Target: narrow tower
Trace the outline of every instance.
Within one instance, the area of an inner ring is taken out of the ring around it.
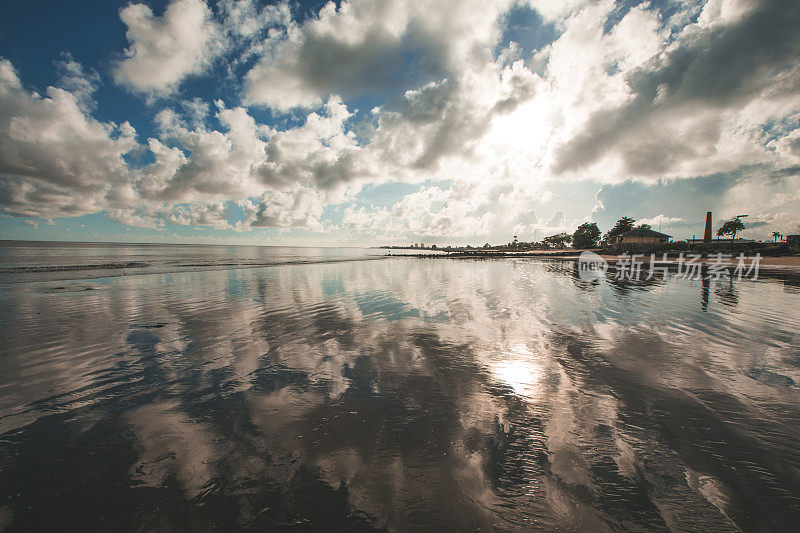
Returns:
[[[706,217],[705,230],[703,242],[706,243],[710,243],[712,239],[712,212],[708,211]]]

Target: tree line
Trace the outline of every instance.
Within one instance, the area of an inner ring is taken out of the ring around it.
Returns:
[[[620,235],[635,229],[650,230],[651,226],[645,223],[636,224],[636,220],[628,216],[624,216],[618,220],[610,230],[603,234],[595,222],[587,222],[582,224],[572,233],[562,232],[545,237],[539,242],[521,242],[515,234],[512,241],[506,244],[493,246],[487,242],[481,247],[474,247],[470,245],[459,247],[447,246],[439,248],[435,245],[427,246],[423,243],[414,243],[409,246],[384,246],[380,248],[404,248],[440,250],[447,251],[463,249],[472,250],[480,249],[511,250],[520,251],[547,248],[565,248],[569,243],[576,249],[587,249],[611,246],[617,242]],[[717,236],[731,235],[733,240],[739,232],[745,229],[745,225],[738,216],[731,220],[725,221],[717,231]],[[772,232],[775,241],[785,236],[777,232]]]
[[[551,247],[562,248],[571,243],[575,249],[585,249],[609,246],[617,242],[619,236],[635,229],[650,230],[651,226],[645,223],[637,225],[635,219],[626,216],[619,219],[608,232],[602,234],[595,222],[587,222],[579,226],[573,234],[563,232],[543,238],[541,243]],[[717,236],[723,236],[730,235],[733,240],[737,234],[744,230],[745,225],[739,216],[731,220],[725,221],[717,231]],[[773,232],[774,240],[784,236],[777,232]]]

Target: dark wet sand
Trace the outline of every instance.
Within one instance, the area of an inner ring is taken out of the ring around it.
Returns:
[[[792,531],[800,519],[800,284],[781,276],[755,281],[720,280],[580,281],[573,260],[440,261],[398,257],[385,260],[12,283],[0,291],[0,523],[10,530],[260,530],[615,531],[625,530]]]

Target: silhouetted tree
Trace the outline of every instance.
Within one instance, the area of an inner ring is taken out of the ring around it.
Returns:
[[[598,247],[598,243],[601,233],[596,223],[588,223],[588,222],[579,226],[572,237],[573,247],[577,249],[594,248]]]
[[[566,243],[572,242],[572,236],[564,232],[558,234],[547,237],[542,241],[549,245],[556,246],[564,249]]]
[[[616,242],[618,236],[623,233],[630,231],[634,228],[635,219],[626,216],[618,220],[614,227],[603,236],[603,243],[608,245]]]
[[[717,236],[732,235],[732,240],[734,240],[737,233],[745,229],[745,226],[741,220],[738,217],[726,222],[717,230]]]

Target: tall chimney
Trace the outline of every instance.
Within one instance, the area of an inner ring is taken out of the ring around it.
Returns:
[[[706,243],[710,243],[712,239],[712,212],[708,211],[706,217],[705,230],[703,242]]]

